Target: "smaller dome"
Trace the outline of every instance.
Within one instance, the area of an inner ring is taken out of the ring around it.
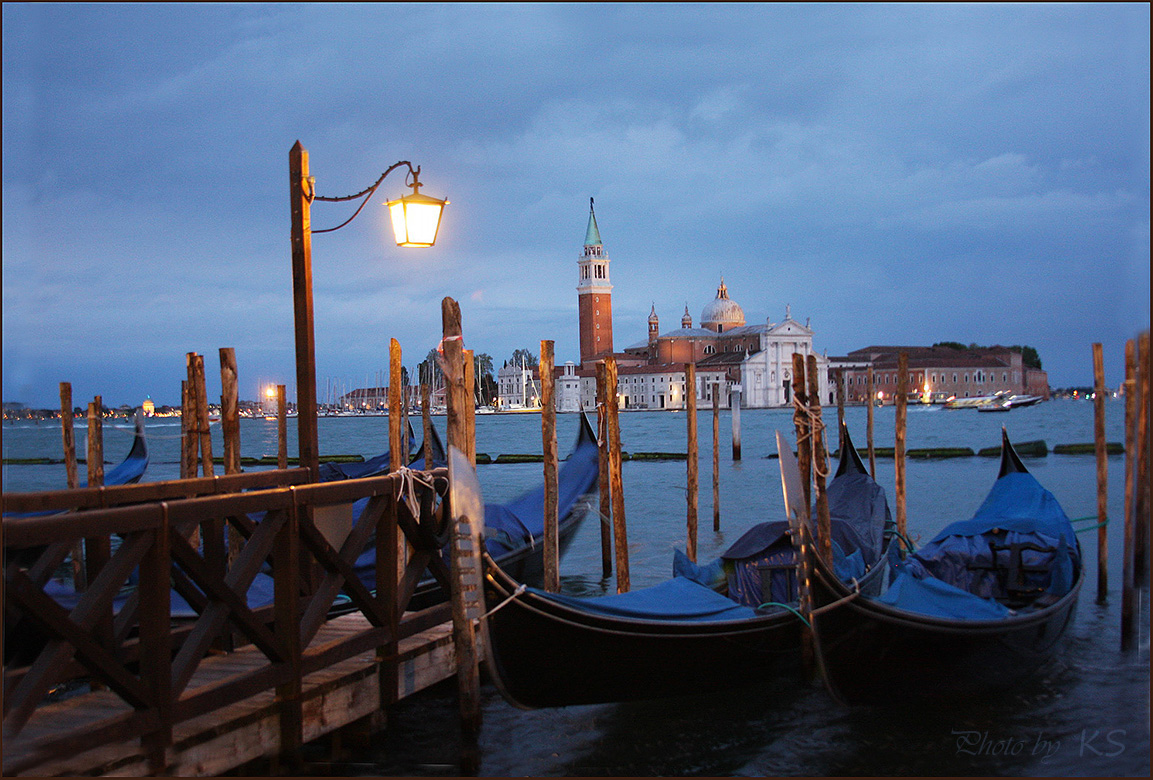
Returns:
[[[745,316],[742,308],[739,304],[728,297],[727,288],[722,278],[717,293],[717,297],[704,308],[701,318],[701,327],[719,331],[726,330],[745,325]]]

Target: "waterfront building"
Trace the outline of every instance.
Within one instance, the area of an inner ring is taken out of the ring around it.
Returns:
[[[1041,369],[1024,365],[1021,353],[1002,346],[959,349],[948,346],[871,346],[850,352],[847,356],[830,358],[833,370],[842,374],[848,403],[864,403],[867,393],[867,374],[869,366],[873,367],[875,392],[880,395],[882,402],[891,402],[898,388],[897,379],[899,354],[904,351],[908,356],[910,395],[922,401],[940,403],[952,398],[962,398],[992,395],[998,393],[1033,395],[1048,399],[1050,395],[1047,373]]]
[[[647,339],[614,352],[612,317],[612,287],[609,274],[609,262],[590,198],[590,210],[582,252],[578,259],[578,325],[580,341],[580,363],[556,367],[556,398],[558,412],[595,408],[595,364],[611,354],[618,364],[618,392],[622,409],[672,409],[685,407],[685,363],[692,363],[696,369],[696,396],[699,404],[712,404],[713,383],[719,385],[719,405],[728,408],[733,391],[741,391],[741,405],[747,408],[777,407],[792,404],[792,356],[795,351],[807,357],[814,354],[812,328],[793,319],[788,305],[782,323],[767,320],[749,325],[742,306],[731,298],[722,276],[715,297],[702,310],[699,327],[694,327],[687,302],[678,327],[662,334],[654,303],[647,320]],[[506,366],[498,370],[498,393],[500,409],[534,407],[539,397],[539,366]],[[828,360],[824,355],[816,354],[822,398],[828,395]]]
[[[145,400],[142,404],[142,412],[145,417],[150,417],[155,415],[155,405],[150,396],[146,396]]]

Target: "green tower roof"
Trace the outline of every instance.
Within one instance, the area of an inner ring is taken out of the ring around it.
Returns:
[[[603,245],[593,210],[593,198],[590,197],[590,213],[584,245],[586,246]]]

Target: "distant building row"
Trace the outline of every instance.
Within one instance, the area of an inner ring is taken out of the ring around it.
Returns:
[[[727,409],[736,397],[743,408],[783,407],[792,403],[792,354],[815,355],[821,400],[828,404],[836,403],[835,382],[841,376],[848,402],[865,402],[868,366],[873,366],[875,390],[888,399],[896,389],[897,355],[902,351],[908,352],[912,389],[942,400],[951,395],[962,397],[990,394],[999,390],[1049,397],[1046,372],[1022,366],[1021,354],[999,347],[982,350],[956,350],[946,347],[869,347],[836,359],[813,353],[813,329],[794,320],[787,305],[783,321],[747,325],[742,307],[730,297],[722,277],[716,296],[702,311],[700,327],[694,328],[687,304],[679,327],[661,334],[655,305],[648,317],[648,338],[614,353],[609,257],[604,248],[591,202],[583,250],[578,259],[578,310],[581,364],[570,362],[556,368],[555,389],[558,412],[595,409],[595,364],[611,355],[618,364],[618,395],[623,409],[676,409],[685,407],[685,363],[693,363],[696,373],[695,393],[699,403],[711,405],[715,385],[719,393],[719,404]],[[539,406],[538,366],[505,365],[498,372],[498,403],[503,410]]]

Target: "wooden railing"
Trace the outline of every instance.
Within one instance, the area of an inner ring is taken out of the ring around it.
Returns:
[[[439,555],[448,524],[446,471],[414,472],[332,483],[302,484],[306,470],[295,469],[121,487],[4,495],[4,513],[59,512],[35,517],[3,518],[5,655],[3,719],[5,775],[29,770],[53,756],[74,755],[104,744],[139,739],[153,772],[163,772],[175,724],[275,689],[282,751],[292,753],[302,742],[301,680],[305,675],[374,649],[381,669],[381,706],[395,700],[397,642],[451,617],[447,603],[401,617],[422,575],[430,569],[448,593],[448,572]],[[37,721],[37,712],[52,688],[75,678],[90,678],[113,694],[115,707],[63,727]],[[111,552],[89,569],[88,589],[66,600],[52,585],[52,578],[79,538]],[[220,680],[197,679],[203,660],[211,653],[250,643],[258,650],[261,663]],[[317,638],[341,592],[369,621],[366,629],[328,641]],[[375,589],[363,584],[353,569],[358,556],[375,549]],[[249,604],[249,593],[258,577],[273,590],[269,603]],[[193,608],[187,619],[173,613],[173,594]],[[225,530],[243,541],[230,559]]]

